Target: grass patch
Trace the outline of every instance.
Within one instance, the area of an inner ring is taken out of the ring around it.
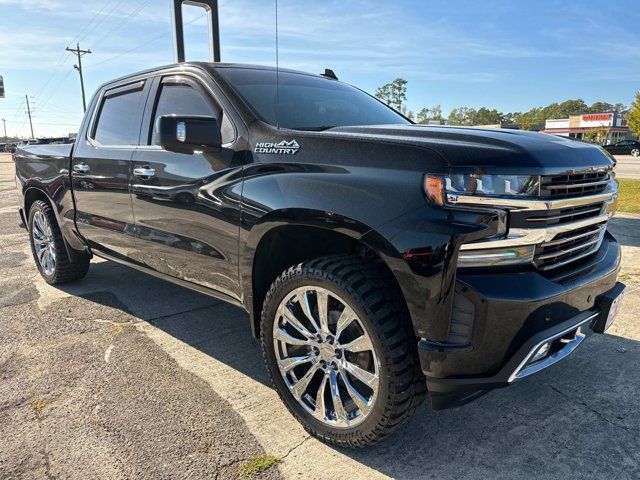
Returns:
[[[45,401],[38,397],[34,397],[31,401],[30,403],[31,407],[36,414],[36,415],[39,419],[42,415],[42,413],[47,406],[47,405]]]
[[[268,456],[262,456],[256,457],[240,466],[239,470],[240,474],[245,475],[252,475],[257,474],[263,472],[267,470],[280,461],[278,457],[270,455]]]
[[[630,179],[617,179],[619,186],[619,191],[618,210],[622,212],[632,213],[636,213],[640,214],[640,180]]]

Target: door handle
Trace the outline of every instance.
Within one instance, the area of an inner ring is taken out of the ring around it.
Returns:
[[[138,168],[134,168],[133,173],[135,176],[144,177],[150,177],[155,176],[155,171],[153,168],[145,167],[136,167]]]
[[[90,170],[90,166],[86,164],[82,163],[80,164],[75,164],[73,168],[74,172],[81,173],[83,174],[89,172]]]

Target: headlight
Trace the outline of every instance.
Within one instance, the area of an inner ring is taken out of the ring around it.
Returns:
[[[454,174],[446,176],[426,176],[424,185],[427,198],[433,203],[441,206],[447,203],[447,196],[464,196],[503,197],[530,197],[539,195],[540,189],[540,177],[527,175],[494,175],[472,174]]]

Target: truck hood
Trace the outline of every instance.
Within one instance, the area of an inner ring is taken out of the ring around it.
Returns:
[[[349,138],[367,141],[413,145],[437,152],[447,161],[450,167],[467,167],[489,173],[493,171],[503,173],[551,174],[571,170],[582,170],[597,167],[611,167],[615,165],[613,157],[601,147],[588,143],[552,135],[517,130],[411,125],[383,125],[377,126],[337,127],[322,133],[339,138]]]

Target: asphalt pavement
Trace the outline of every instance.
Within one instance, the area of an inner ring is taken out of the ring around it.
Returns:
[[[546,371],[457,409],[433,413],[426,403],[411,420],[380,445],[360,450],[335,449],[308,436],[287,411],[270,385],[257,342],[252,338],[246,312],[213,299],[107,261],[94,261],[85,280],[56,289],[41,281],[31,258],[26,233],[18,228],[12,162],[0,155],[0,478],[239,478],[242,464],[269,454],[280,459],[277,465],[251,478],[350,479],[396,478],[471,479],[640,479],[640,375],[640,216],[619,215],[609,227],[617,235],[625,253],[621,279],[628,285],[623,312],[607,334],[591,336],[571,357]]]

